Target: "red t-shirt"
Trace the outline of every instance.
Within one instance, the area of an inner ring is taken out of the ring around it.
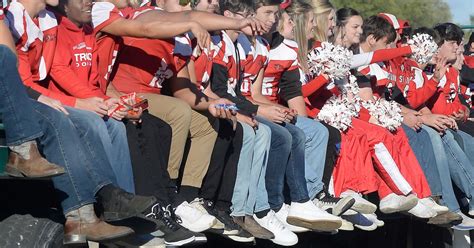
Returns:
[[[159,40],[155,39],[135,38],[125,37],[123,46],[121,49],[117,64],[117,69],[112,81],[115,88],[119,91],[124,93],[139,92],[160,94],[164,82],[168,79],[176,76],[179,71],[186,66],[187,62],[192,52],[189,39],[181,36],[173,39]]]

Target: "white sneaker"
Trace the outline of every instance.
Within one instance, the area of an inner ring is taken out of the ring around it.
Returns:
[[[307,228],[312,230],[325,231],[329,231],[336,230],[341,227],[342,223],[341,218],[328,213],[320,208],[316,207],[312,201],[308,201],[304,203],[299,203],[293,202],[291,203],[288,215],[287,222],[293,225]]]
[[[471,210],[467,213],[471,216],[474,216],[474,210]]]
[[[200,211],[201,213],[210,215],[211,216],[215,217],[207,211],[205,207],[202,205],[206,204],[204,203],[204,199],[200,198],[196,198],[190,203],[189,204],[194,208]],[[221,230],[225,228],[224,224],[216,218],[215,223],[211,228],[214,229]]]
[[[206,213],[202,212],[185,201],[176,208],[175,213],[180,218],[182,222],[180,224],[184,227],[194,232],[202,232],[211,228],[216,222],[216,218]]]
[[[298,244],[298,238],[296,234],[292,232],[275,216],[275,212],[271,209],[268,214],[264,217],[260,219],[254,214],[254,219],[263,227],[272,232],[275,236],[275,238],[270,240],[274,243],[283,246],[292,246]]]
[[[354,225],[350,222],[344,219],[342,219],[342,224],[340,228],[337,230],[349,231],[353,231],[354,229]]]
[[[419,200],[417,205],[408,211],[408,212],[416,217],[426,219],[434,217],[438,214],[436,213],[437,212],[421,203],[421,200]]]
[[[350,208],[360,213],[365,214],[370,214],[374,213],[377,209],[377,206],[369,201],[363,198],[361,194],[353,191],[352,190],[348,190],[342,193],[341,192],[341,197],[346,197],[351,196],[355,201],[354,205]]]
[[[460,211],[459,212],[455,212],[460,215],[463,219],[461,223],[457,225],[452,227],[453,229],[457,230],[466,231],[470,230],[474,230],[474,219],[471,218],[467,216]]]
[[[288,204],[283,204],[282,208],[277,212],[276,211],[275,215],[285,226],[287,228],[291,231],[295,233],[299,233],[311,231],[309,229],[293,225],[289,224],[287,221],[287,219],[290,207]]]
[[[357,213],[353,215],[342,214],[342,218],[352,223],[354,226],[355,227],[365,231],[374,231],[377,227],[377,225],[373,222],[371,221],[363,215],[359,213]]]
[[[407,211],[411,209],[416,206],[418,202],[418,198],[415,195],[411,194],[407,196],[402,196],[392,193],[380,200],[379,208],[382,213],[389,214],[391,213]]]
[[[363,214],[365,218],[366,217],[369,220],[373,222],[373,223],[377,225],[377,227],[381,227],[384,226],[384,221],[378,219],[377,215],[374,213],[372,214]]]
[[[421,203],[431,209],[435,211],[438,215],[443,214],[449,212],[449,208],[448,207],[437,204],[431,197],[427,197],[420,200]]]

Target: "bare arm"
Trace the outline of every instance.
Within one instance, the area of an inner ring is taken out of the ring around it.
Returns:
[[[202,111],[206,111],[208,108],[210,103],[209,102],[210,99],[199,90],[196,85],[191,82],[189,78],[189,73],[187,67],[185,67],[179,71],[176,77],[173,77],[169,83],[173,96],[182,100],[189,104],[194,110]]]
[[[305,99],[301,96],[297,96],[287,101],[289,108],[292,109],[296,110],[299,116],[302,116],[307,117],[306,106],[304,100]]]
[[[140,38],[151,38],[162,39],[169,38],[191,31],[193,27],[197,27],[199,24],[192,22],[176,22],[164,21],[164,18],[155,19],[149,22],[143,21],[141,17],[146,14],[141,14],[137,19],[133,20],[122,18],[117,19],[108,25],[102,28],[101,31],[107,33],[117,36],[126,36]]]
[[[197,22],[207,30],[210,31],[226,30],[227,29],[238,30],[242,29],[246,27],[251,27],[253,31],[258,32],[265,31],[262,23],[254,18],[247,18],[243,20],[238,20],[206,12],[198,11],[169,12],[161,11],[149,11],[142,14],[136,19],[140,19],[145,22],[150,22],[158,20],[166,20],[169,22]]]

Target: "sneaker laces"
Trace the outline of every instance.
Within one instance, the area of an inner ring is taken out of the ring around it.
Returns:
[[[318,200],[324,204],[329,205],[335,205],[339,202],[341,198],[331,196],[331,195],[324,192],[323,192],[321,193],[320,193],[319,197],[317,197]]]
[[[162,208],[162,219],[165,223],[167,227],[173,231],[180,229],[180,227],[181,219],[175,215],[171,206],[172,205],[169,205],[164,208]]]
[[[180,227],[178,224],[178,222],[174,220],[172,212],[170,211],[171,207],[170,205],[164,208],[160,206],[160,204],[156,203],[158,204],[153,205],[150,213],[146,215],[146,217],[153,218],[159,220],[160,220],[164,223],[166,227],[172,231],[177,231]]]

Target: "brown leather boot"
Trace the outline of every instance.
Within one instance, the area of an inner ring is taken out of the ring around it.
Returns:
[[[88,241],[94,241],[98,242],[102,241],[111,240],[119,238],[124,237],[135,232],[128,227],[118,226],[114,226],[102,221],[97,218],[92,222],[88,221],[80,220],[73,220],[68,218],[65,223],[64,244],[78,244],[85,243]]]
[[[460,224],[462,221],[462,216],[459,215],[459,214],[449,211],[449,212],[441,214],[429,219],[428,224],[430,224],[437,225],[445,227],[451,227],[451,226]]]
[[[257,238],[264,239],[271,239],[275,238],[273,233],[261,226],[254,220],[252,216],[246,215],[248,216],[242,217],[233,217],[234,222],[248,232],[253,236]]]
[[[28,159],[24,159],[18,154],[14,152],[10,153],[8,162],[5,169],[5,173],[11,176],[16,177],[23,177],[36,178],[51,177],[60,175],[65,173],[65,169],[59,166],[49,162],[44,158],[40,154],[36,145],[37,144],[31,144],[29,152],[31,157]]]

